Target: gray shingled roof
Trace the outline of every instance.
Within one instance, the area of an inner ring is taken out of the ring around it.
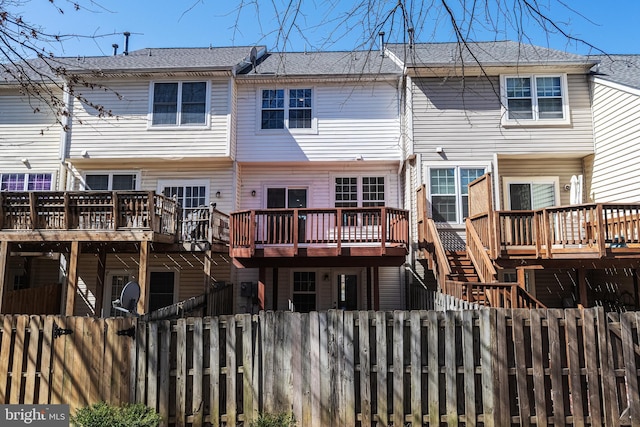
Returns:
[[[268,53],[256,68],[256,72],[250,71],[245,72],[248,78],[253,76],[260,77],[267,75],[290,76],[301,76],[330,75],[334,76],[347,75],[354,76],[366,74],[390,74],[399,75],[402,71],[391,59],[382,57],[378,51],[327,51],[323,52],[302,52]]]
[[[513,41],[493,41],[491,42],[470,42],[465,46],[454,42],[446,43],[425,43],[415,44],[411,50],[405,44],[388,44],[387,48],[402,61],[405,60],[407,66],[435,66],[461,64],[475,65],[478,61],[484,66],[525,65],[572,64],[588,64],[590,60],[588,56],[579,55],[548,48],[527,44],[523,44]]]
[[[228,71],[250,65],[248,61],[252,46],[238,47],[186,48],[147,48],[133,51],[126,55],[121,54],[110,56],[88,57],[55,57],[46,59],[49,66],[45,65],[43,59],[33,59],[17,65],[34,78],[37,74],[29,71],[31,67],[38,69],[47,74],[51,72],[51,67],[62,67],[71,72],[77,73],[88,72],[121,73],[158,72],[168,70],[192,71],[196,70],[221,71]],[[14,80],[6,73],[0,72],[0,80],[10,81]],[[265,46],[257,46],[257,51],[264,50]]]
[[[69,63],[69,69],[75,71],[89,70],[114,71],[149,71],[173,69],[191,70],[196,69],[201,70],[205,69],[212,70],[231,70],[249,58],[251,46],[237,47],[187,48],[147,48],[133,51],[126,55],[121,54],[112,56],[67,58],[65,62]],[[258,46],[257,50],[264,49],[264,46]]]
[[[590,57],[601,62],[592,68],[593,73],[598,77],[606,80],[622,84],[636,89],[640,89],[640,55],[594,55]]]

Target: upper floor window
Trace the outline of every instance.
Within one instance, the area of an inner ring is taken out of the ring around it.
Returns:
[[[263,89],[261,92],[261,129],[313,129],[312,98],[312,88],[292,88],[290,89]]]
[[[465,167],[450,167],[448,168],[434,168],[430,169],[429,174],[430,183],[429,184],[432,212],[432,218],[438,222],[443,222],[462,223],[468,215],[468,184],[480,177],[485,173],[485,168]]]
[[[503,101],[506,111],[503,117],[503,123],[508,124],[524,123],[551,124],[568,122],[567,84],[565,75],[528,75],[526,76],[503,76],[502,81]]]
[[[5,191],[47,191],[52,189],[52,173],[4,173],[0,175],[0,190]]]
[[[97,191],[102,190],[135,190],[137,186],[137,173],[89,173],[85,175],[85,189]]]
[[[207,124],[207,112],[208,108],[207,97],[208,88],[206,82],[155,82],[153,86],[152,115],[152,126],[189,126],[200,125],[202,126]]]

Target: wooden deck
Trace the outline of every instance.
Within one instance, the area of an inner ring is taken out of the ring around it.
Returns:
[[[408,211],[385,207],[373,208],[337,208],[317,209],[311,208],[254,210],[237,212],[230,214],[230,255],[246,266],[259,264],[261,259],[269,259],[268,263],[289,263],[294,259],[302,265],[329,263],[347,262],[351,265],[356,265],[360,262],[369,263],[375,258],[379,265],[403,265],[408,248]]]
[[[497,211],[476,215],[470,218],[470,223],[476,231],[493,259],[527,258],[546,259],[617,259],[640,258],[640,204],[624,204],[602,203],[565,206],[529,211]]]

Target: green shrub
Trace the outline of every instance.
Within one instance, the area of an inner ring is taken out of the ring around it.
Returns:
[[[104,402],[99,402],[87,407],[81,408],[77,410],[75,415],[71,416],[70,420],[73,425],[79,427],[154,427],[158,426],[161,419],[160,415],[155,412],[150,408],[141,403],[125,405],[120,407],[111,405]]]
[[[295,418],[292,414],[288,413],[284,413],[274,414],[264,413],[266,414],[260,414],[257,420],[253,422],[251,422],[250,427],[293,427],[296,425]]]

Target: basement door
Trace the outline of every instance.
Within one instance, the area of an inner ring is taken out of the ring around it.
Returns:
[[[354,274],[337,274],[337,281],[338,309],[346,310],[350,311],[358,309],[358,275]]]

